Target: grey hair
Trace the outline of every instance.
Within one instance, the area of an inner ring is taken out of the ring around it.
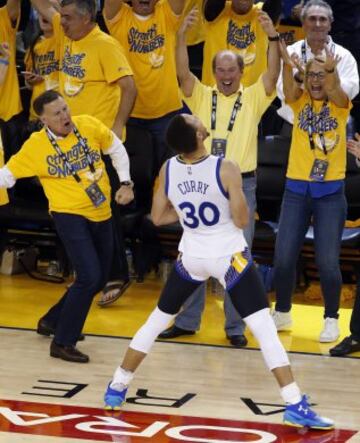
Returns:
[[[305,4],[301,11],[300,18],[302,23],[303,23],[307,16],[309,8],[314,7],[314,6],[319,7],[326,9],[328,17],[331,23],[334,20],[333,15],[333,11],[331,7],[326,1],[322,0],[311,0]]]
[[[61,2],[61,6],[66,6],[71,4],[75,4],[77,10],[80,15],[85,15],[89,14],[92,22],[95,22],[96,20],[97,9],[95,0],[62,0]]]

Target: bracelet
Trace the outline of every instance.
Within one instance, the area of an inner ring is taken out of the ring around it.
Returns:
[[[272,37],[268,36],[268,40],[271,41],[279,41],[280,39],[280,35],[278,32],[278,34]]]
[[[330,74],[335,72],[335,68],[334,68],[330,69],[331,70],[325,69],[326,74],[327,73]]]
[[[7,65],[9,65],[9,60],[7,59],[1,59],[0,57],[0,64]]]

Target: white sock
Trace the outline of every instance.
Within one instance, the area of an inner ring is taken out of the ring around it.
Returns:
[[[300,402],[302,397],[300,389],[295,381],[281,388],[280,391],[281,395],[283,399],[286,404],[295,404]]]
[[[110,388],[111,388],[118,391],[122,391],[126,388],[128,387],[134,376],[134,372],[124,370],[124,369],[119,366],[116,370],[113,377],[113,381],[110,384]]]

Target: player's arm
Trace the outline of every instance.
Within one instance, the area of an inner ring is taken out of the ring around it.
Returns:
[[[198,18],[198,10],[194,7],[190,12],[184,19],[182,25],[181,25],[177,34],[176,53],[176,67],[178,80],[182,91],[185,97],[191,97],[194,87],[196,78],[190,70],[189,63],[186,41],[186,33],[189,28],[194,25]]]
[[[158,188],[154,196],[152,204],[151,214],[151,218],[154,224],[157,226],[170,224],[178,221],[178,216],[175,210],[171,204],[165,192],[165,175],[167,162],[165,162],[162,167],[160,171],[159,178],[159,183]]]
[[[112,20],[117,14],[120,10],[123,4],[123,0],[105,0],[104,4],[103,13],[104,16],[106,20]]]
[[[266,12],[269,16],[275,25],[278,22],[282,11],[282,0],[265,0],[265,1],[262,7],[262,10]]]
[[[229,195],[230,207],[231,215],[234,223],[238,228],[242,228],[246,227],[249,221],[249,212],[248,207],[242,188],[242,178],[239,166],[234,162],[227,160],[223,160],[221,166],[220,173],[221,181],[225,190]]]

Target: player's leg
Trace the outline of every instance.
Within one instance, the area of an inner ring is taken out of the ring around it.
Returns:
[[[306,426],[321,429],[330,429],[334,427],[333,421],[319,416],[310,408],[305,395],[301,395],[300,389],[294,379],[286,352],[278,336],[274,322],[271,316],[265,289],[257,270],[250,257],[245,254],[235,254],[231,265],[224,278],[231,298],[234,305],[257,340],[268,368],[274,375],[280,387],[281,395],[287,405],[284,416],[284,423],[295,426]]]
[[[117,368],[105,394],[105,409],[118,410],[125,400],[128,387],[134,375],[135,371],[149,352],[160,332],[166,328],[169,322],[173,320],[183,304],[186,300],[203,281],[193,279],[183,266],[180,256],[172,270],[162,292],[157,306],[150,315],[145,323],[137,332],[133,338],[127,350],[121,366]]]

